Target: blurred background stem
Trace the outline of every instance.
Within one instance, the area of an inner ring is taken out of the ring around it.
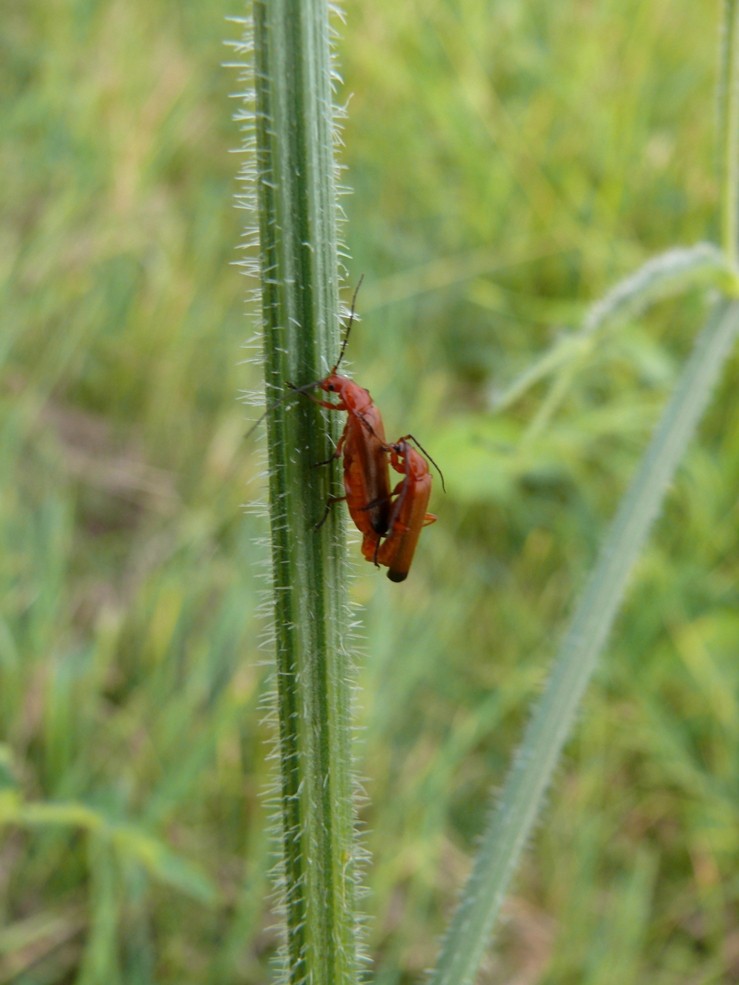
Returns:
[[[703,330],[630,487],[621,502],[561,646],[543,694],[536,707],[483,839],[460,905],[456,913],[432,981],[433,985],[470,985],[475,977],[522,852],[530,837],[563,748],[572,731],[581,702],[615,618],[622,605],[631,573],[643,550],[650,528],[661,510],[665,496],[733,346],[739,326],[739,303],[719,302]]]

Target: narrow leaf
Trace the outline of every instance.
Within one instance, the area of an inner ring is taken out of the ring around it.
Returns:
[[[622,601],[630,575],[646,541],[651,524],[660,511],[664,498],[739,330],[739,302],[721,302],[701,334],[634,479],[619,508],[559,652],[545,690],[535,710],[484,837],[432,979],[433,985],[471,985],[475,976],[512,877],[538,815],[562,749],[576,719],[577,709]]]

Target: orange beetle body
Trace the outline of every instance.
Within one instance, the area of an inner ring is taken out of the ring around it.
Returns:
[[[321,400],[315,401],[321,406],[334,410],[347,412],[347,418],[343,433],[337,445],[334,457],[343,456],[343,473],[345,498],[350,515],[357,528],[366,536],[383,535],[390,529],[391,494],[388,465],[388,451],[382,418],[368,391],[347,378],[336,374],[331,374],[317,385],[324,391],[338,394],[339,399],[337,403]]]

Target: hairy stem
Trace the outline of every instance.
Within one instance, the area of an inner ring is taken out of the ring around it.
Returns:
[[[286,933],[283,978],[291,983],[354,983],[357,977],[354,901],[353,822],[349,735],[350,678],[344,641],[347,623],[343,524],[338,510],[317,533],[314,522],[322,515],[336,469],[314,467],[331,456],[337,424],[335,417],[308,400],[275,401],[289,381],[301,385],[323,377],[337,350],[339,318],[334,143],[328,4],[323,0],[253,0],[256,185],[265,374],[269,408],[267,420],[276,667],[279,779],[276,801],[282,851],[280,874]]]

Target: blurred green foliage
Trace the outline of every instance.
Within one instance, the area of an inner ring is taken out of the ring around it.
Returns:
[[[242,345],[253,329],[244,299],[249,284],[231,267],[245,217],[232,207],[239,136],[230,116],[239,84],[221,41],[239,34],[223,17],[244,12],[225,2],[29,0],[3,8],[0,275],[4,315],[0,346],[0,704],[1,728],[0,983],[259,983],[274,945],[265,813],[270,727],[264,720],[263,521],[241,507],[262,495],[260,442],[243,442],[249,417],[237,397],[259,381]],[[581,317],[590,302],[653,253],[715,235],[715,24],[699,3],[638,0],[351,2],[339,54],[350,110],[344,131],[351,286],[365,273],[350,358],[383,410],[389,436],[413,430],[444,468],[450,493],[433,497],[440,521],[425,534],[410,579],[401,589],[359,563],[351,594],[361,606],[357,768],[369,796],[360,813],[371,853],[368,944],[382,985],[409,982],[430,964],[495,784],[502,777],[573,600],[706,309],[700,294],[669,302],[605,335],[590,359],[562,381],[561,401],[532,428],[547,391],[541,385],[498,416],[490,410],[494,396]],[[498,950],[481,980],[535,983],[727,983],[739,977],[737,854],[739,563],[737,492],[739,441],[735,359],[657,528],[512,898]]]

